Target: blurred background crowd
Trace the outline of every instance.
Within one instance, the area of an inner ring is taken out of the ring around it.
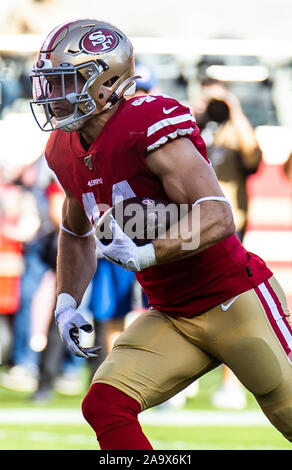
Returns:
[[[37,52],[46,34],[57,25],[73,18],[94,17],[115,23],[129,35],[136,51],[136,71],[142,78],[137,81],[137,94],[164,93],[180,100],[192,110],[207,146],[210,159],[225,193],[232,203],[238,236],[246,247],[263,257],[284,287],[291,308],[292,296],[292,49],[289,0],[244,2],[244,8],[228,0],[218,2],[208,0],[203,4],[196,0],[148,2],[140,9],[134,1],[121,2],[112,1],[110,7],[103,2],[86,0],[81,2],[62,0],[13,0],[1,5],[0,38],[0,307],[0,386],[31,393],[31,399],[38,401],[49,400],[54,390],[65,395],[79,394],[84,388],[83,371],[88,368],[88,381],[109,350],[117,334],[147,307],[147,301],[132,274],[101,259],[96,274],[85,295],[81,307],[90,320],[95,323],[95,336],[87,335],[83,340],[102,344],[103,348],[99,358],[87,361],[72,356],[63,349],[54,321],[56,252],[63,192],[44,162],[43,151],[49,134],[40,131],[33,119],[29,105],[31,90],[29,74]],[[219,408],[244,408],[246,403],[244,390],[227,368],[222,368],[222,384],[212,398],[213,404]],[[200,384],[196,384],[172,399],[168,406],[183,407],[188,397],[197,393]]]

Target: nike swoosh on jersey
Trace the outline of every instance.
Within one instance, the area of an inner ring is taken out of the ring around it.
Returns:
[[[221,304],[221,308],[223,311],[227,311],[230,306],[236,301],[239,296],[235,296],[237,297],[234,297],[231,301],[226,304],[223,303]]]
[[[177,108],[179,106],[174,106],[174,107],[167,109],[164,108],[166,107],[163,107],[163,111],[165,114],[169,114]]]

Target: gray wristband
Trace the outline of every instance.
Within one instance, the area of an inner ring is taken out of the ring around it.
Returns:
[[[77,307],[77,302],[74,297],[73,298],[70,294],[64,293],[62,293],[58,295],[56,304],[55,313],[55,319],[57,316],[59,311],[62,310],[67,307],[76,309]]]

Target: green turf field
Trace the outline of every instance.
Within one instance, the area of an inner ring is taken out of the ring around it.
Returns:
[[[32,402],[28,394],[10,391],[0,388],[0,450],[91,450],[98,449],[95,437],[90,427],[79,417],[82,395],[75,397],[62,396],[55,393],[52,400],[46,404],[37,405]],[[172,449],[187,450],[197,449],[208,450],[292,450],[292,445],[277,431],[270,424],[258,425],[249,425],[247,420],[243,426],[238,423],[232,426],[224,424],[194,425],[189,421],[185,426],[183,420],[171,425],[166,425],[165,414],[167,410],[157,410],[147,412],[149,417],[156,415],[155,425],[149,424],[146,420],[142,425],[145,432],[155,449],[168,450]],[[219,416],[218,411],[213,408],[210,402],[211,393],[218,387],[221,371],[217,370],[200,380],[200,389],[197,396],[189,399],[183,413],[186,416],[198,411],[203,417],[212,411],[214,416]],[[248,394],[248,405],[246,410],[240,412],[240,417],[249,416],[250,412],[260,415],[258,406],[252,396]],[[234,416],[234,412],[226,411],[224,416]]]
[[[144,431],[156,450],[183,450],[187,449],[208,450],[291,450],[291,446],[275,430],[262,427],[246,427],[242,428],[226,427],[193,427],[183,428],[156,426],[143,426]],[[57,425],[44,425],[40,426],[19,424],[21,425],[1,425],[0,432],[0,450],[97,450],[98,446],[93,434],[86,424],[79,426]]]

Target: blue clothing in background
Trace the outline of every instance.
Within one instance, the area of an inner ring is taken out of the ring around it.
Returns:
[[[31,326],[31,307],[33,296],[37,290],[44,275],[48,271],[48,266],[42,260],[41,255],[42,249],[42,245],[39,241],[30,244],[25,255],[25,270],[21,280],[20,305],[18,310],[15,315],[14,322],[14,334],[13,357],[13,361],[15,365],[20,365],[27,366],[30,370],[38,366],[39,354],[30,348]]]
[[[125,316],[132,308],[132,286],[135,279],[134,273],[125,271],[123,268],[104,259],[98,259],[98,267],[92,282],[92,290],[91,299],[89,307],[93,314],[96,321],[104,322],[111,319]]]

